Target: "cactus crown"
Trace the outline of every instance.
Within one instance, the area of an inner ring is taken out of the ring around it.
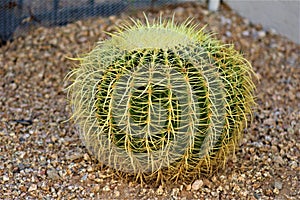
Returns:
[[[80,59],[80,67],[73,69],[69,76],[74,81],[68,89],[70,102],[74,111],[73,117],[79,126],[82,138],[89,151],[97,157],[101,162],[121,171],[130,173],[142,178],[172,179],[183,178],[194,178],[203,173],[210,174],[212,170],[224,165],[227,157],[235,148],[247,121],[247,115],[251,113],[254,86],[251,79],[252,69],[250,64],[230,45],[224,45],[199,29],[188,20],[180,26],[172,21],[164,21],[160,18],[158,22],[151,23],[146,19],[146,23],[133,20],[133,25],[125,25],[119,28],[118,32],[111,34],[111,39],[101,42],[88,54]]]

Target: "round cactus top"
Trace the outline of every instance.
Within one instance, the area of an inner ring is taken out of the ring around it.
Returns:
[[[169,21],[164,21],[160,20],[157,22],[150,23],[146,17],[146,25],[139,21],[134,21],[134,25],[128,25],[121,28],[118,33],[112,34],[112,39],[106,42],[108,46],[114,46],[123,50],[133,50],[149,48],[155,48],[164,49],[173,48],[180,45],[185,45],[197,42],[203,35],[202,28],[200,31],[196,31],[196,26],[190,26],[191,20],[186,20],[186,22],[178,26],[173,20]]]

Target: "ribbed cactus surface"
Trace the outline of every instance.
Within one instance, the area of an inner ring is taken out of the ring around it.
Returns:
[[[194,178],[203,173],[210,173],[220,166],[224,166],[227,157],[236,147],[247,121],[247,117],[251,112],[254,86],[251,78],[252,70],[251,65],[230,45],[224,45],[195,26],[190,25],[190,20],[179,26],[172,21],[149,22],[146,18],[146,24],[139,21],[133,21],[133,25],[122,26],[117,33],[111,35],[111,39],[101,42],[88,54],[80,58],[80,66],[72,70],[69,77],[73,79],[73,83],[69,86],[69,99],[74,111],[73,117],[77,123],[83,140],[89,151],[103,163],[117,170],[135,175],[142,178],[172,179],[183,178]]]

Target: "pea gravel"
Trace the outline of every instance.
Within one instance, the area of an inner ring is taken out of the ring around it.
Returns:
[[[253,121],[245,132],[240,147],[235,156],[228,161],[226,168],[209,177],[187,183],[182,182],[160,185],[151,184],[145,185],[136,184],[130,177],[126,180],[116,175],[112,169],[102,166],[86,151],[72,122],[67,121],[70,113],[64,89],[68,84],[62,80],[74,64],[65,57],[74,57],[92,49],[96,41],[109,38],[103,31],[113,32],[114,27],[130,17],[143,19],[143,13],[139,11],[114,16],[78,21],[62,27],[31,27],[31,32],[24,34],[16,34],[16,39],[0,48],[0,199],[187,199],[299,199],[300,193],[300,46],[279,35],[273,30],[265,30],[259,25],[253,24],[238,15],[223,4],[219,12],[213,13],[207,11],[205,4],[184,3],[145,11],[151,20],[161,14],[165,17],[172,17],[173,12],[176,12],[175,21],[182,22],[188,17],[194,17],[194,22],[201,26],[208,24],[206,30],[217,32],[215,37],[227,43],[233,43],[237,49],[242,51],[252,64],[257,77],[257,105],[255,109]]]

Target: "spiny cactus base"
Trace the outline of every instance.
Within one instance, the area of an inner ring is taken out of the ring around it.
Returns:
[[[252,70],[251,65],[230,45],[224,45],[193,25],[188,21],[179,26],[172,21],[162,21],[150,23],[147,19],[145,24],[139,21],[133,21],[133,25],[122,26],[117,33],[111,35],[111,39],[101,42],[89,53],[83,57],[76,59],[81,62],[79,67],[72,70],[69,76],[74,81],[68,89],[70,102],[74,112],[73,117],[77,123],[83,140],[89,151],[97,157],[99,161],[119,171],[134,175],[144,180],[169,180],[186,179],[190,180],[198,177],[202,174],[210,174],[219,167],[223,167],[230,152],[234,151],[242,134],[243,129],[246,125],[247,117],[251,112],[250,108],[253,103],[253,94],[254,86],[251,78]]]

